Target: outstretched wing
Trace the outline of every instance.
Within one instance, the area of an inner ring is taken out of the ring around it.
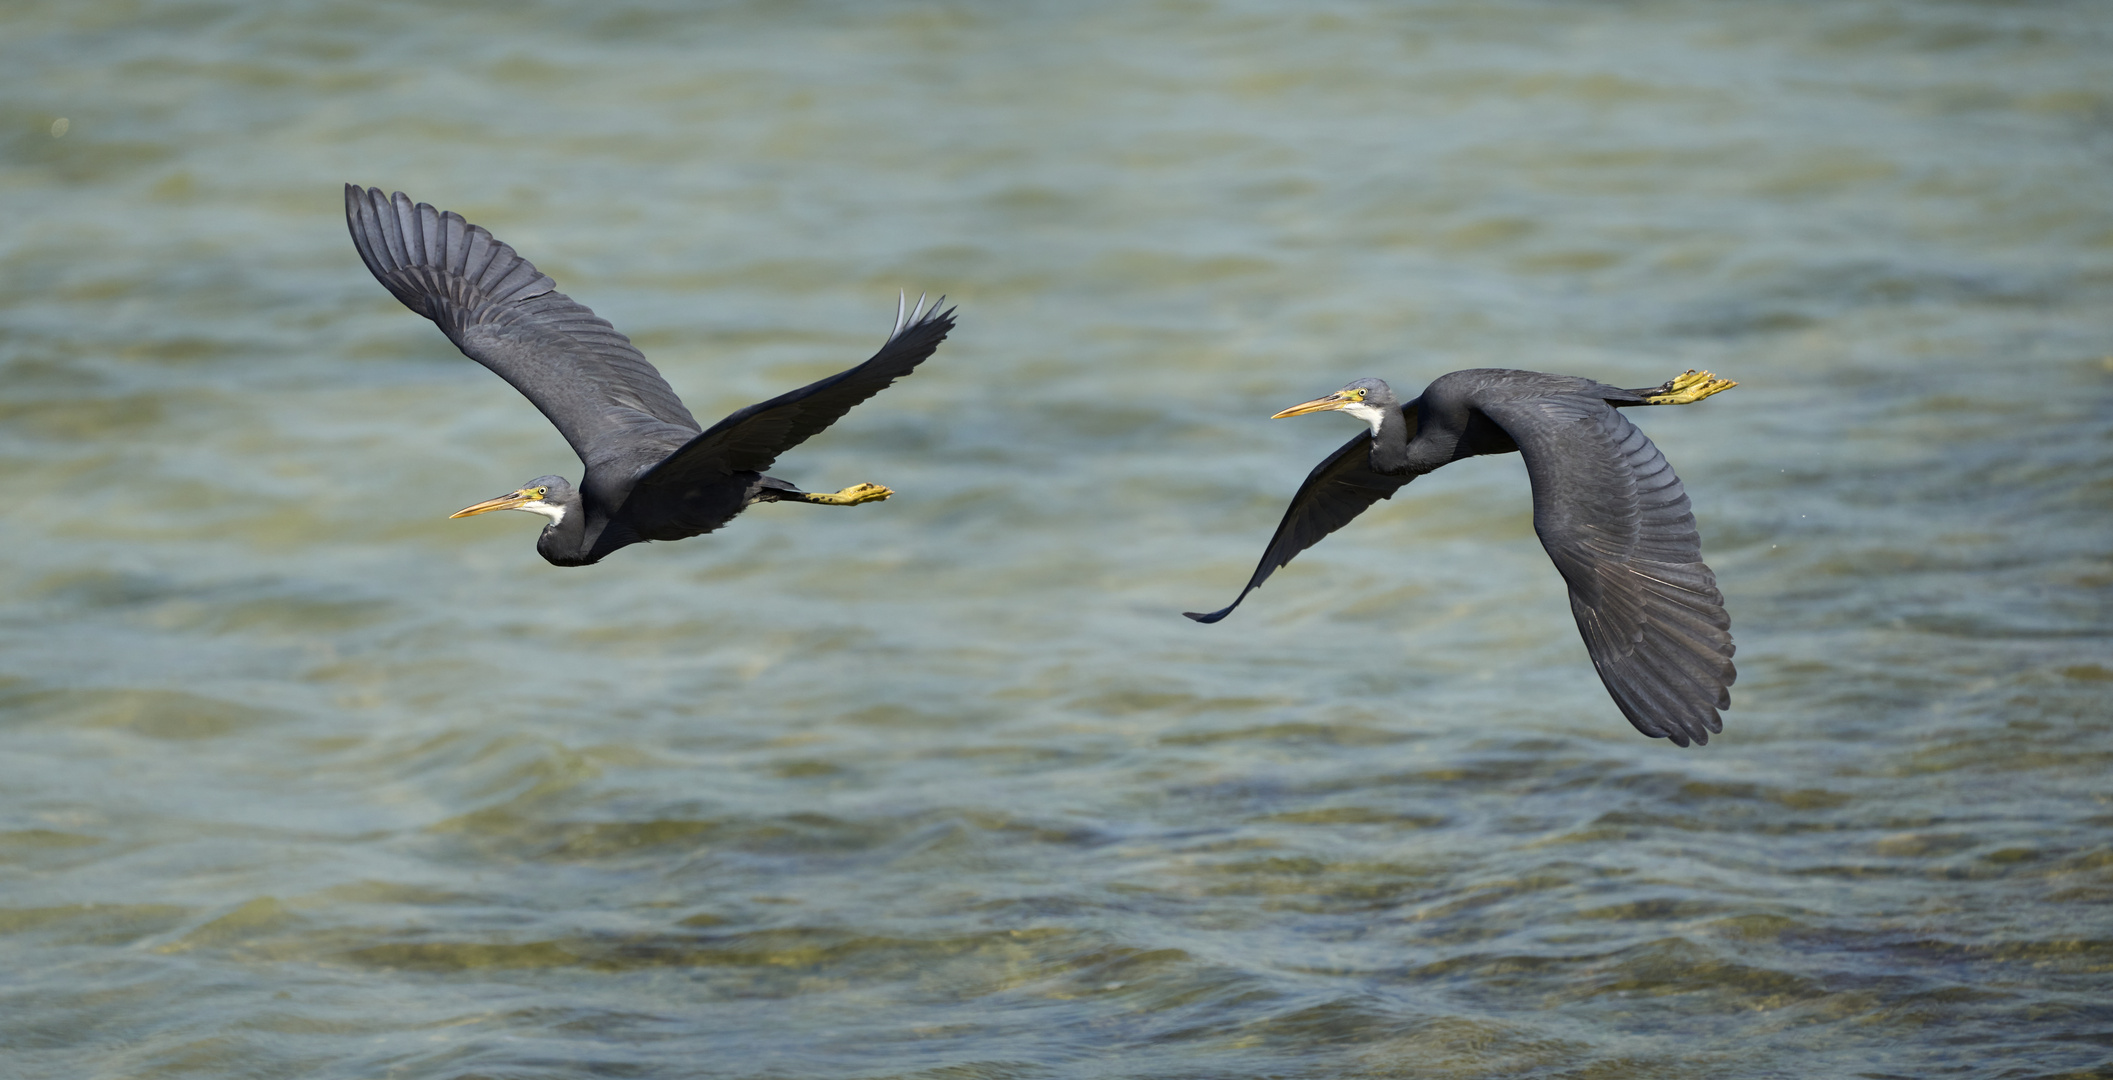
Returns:
[[[555,282],[481,227],[403,195],[346,185],[347,224],[356,248],[373,275],[408,308],[434,321],[466,355],[494,371],[537,406],[589,466],[657,460],[700,430],[697,423],[662,377],[625,336],[582,304],[555,290]]]
[[[643,476],[632,490],[629,504],[641,505],[641,500],[676,499],[689,489],[740,471],[764,472],[779,455],[819,433],[861,403],[909,373],[933,353],[954,325],[954,308],[940,309],[943,298],[929,308],[899,309],[896,327],[878,352],[863,364],[760,403],[739,410],[690,440]]]
[[[1699,536],[1684,488],[1661,453],[1641,431],[1598,396],[1571,394],[1476,405],[1518,443],[1532,482],[1536,532],[1569,587],[1572,609],[1595,667],[1621,711],[1640,732],[1685,746],[1723,730],[1718,710],[1730,707],[1728,688],[1736,679],[1728,616],[1712,571],[1702,562]]]
[[[1392,476],[1372,470],[1369,461],[1370,432],[1355,436],[1316,467],[1298,490],[1250,581],[1231,605],[1211,613],[1184,612],[1187,618],[1206,624],[1222,620],[1278,569],[1381,499],[1387,499],[1413,479],[1410,475]],[[1415,417],[1409,417],[1413,431]]]

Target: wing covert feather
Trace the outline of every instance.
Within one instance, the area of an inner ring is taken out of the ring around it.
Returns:
[[[403,195],[346,185],[347,229],[368,270],[404,305],[433,321],[465,354],[501,376],[540,409],[588,466],[640,459],[656,460],[694,435],[700,427],[665,380],[624,335],[585,306],[556,290],[554,281],[483,228]]]
[[[1581,394],[1516,399],[1475,405],[1517,442],[1532,483],[1536,533],[1568,585],[1572,610],[1594,665],[1621,711],[1640,732],[1685,746],[1723,730],[1718,710],[1730,707],[1728,688],[1736,679],[1728,616],[1712,571],[1702,562],[1699,534],[1683,486],[1654,443],[1605,401]]]

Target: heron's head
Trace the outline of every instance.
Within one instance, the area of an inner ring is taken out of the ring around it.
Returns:
[[[562,522],[570,510],[577,506],[578,498],[570,483],[560,476],[542,476],[508,494],[467,507],[451,515],[451,519],[472,516],[499,510],[521,510],[542,515],[550,519],[552,526]]]
[[[1376,431],[1388,410],[1397,408],[1398,401],[1386,381],[1374,378],[1360,378],[1334,393],[1287,408],[1273,415],[1271,419],[1291,417],[1324,411],[1344,411],[1368,423]]]

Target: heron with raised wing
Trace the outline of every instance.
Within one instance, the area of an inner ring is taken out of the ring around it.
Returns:
[[[1617,410],[1625,407],[1694,403],[1737,384],[1694,370],[1652,389],[1625,390],[1583,378],[1519,370],[1475,369],[1444,374],[1404,405],[1382,379],[1358,379],[1332,394],[1284,409],[1271,419],[1328,411],[1345,411],[1370,426],[1318,465],[1299,488],[1252,578],[1232,604],[1213,613],[1186,613],[1202,624],[1221,621],[1278,568],[1416,478],[1464,457],[1520,452],[1531,482],[1535,531],[1569,587],[1571,607],[1593,664],[1618,707],[1639,732],[1684,746],[1720,732],[1735,673],[1728,617],[1713,572],[1702,562],[1699,533],[1681,482],[1653,443]]]
[[[458,518],[500,510],[522,510],[550,519],[537,540],[537,551],[555,566],[587,566],[632,543],[681,539],[715,530],[759,501],[848,506],[887,499],[891,490],[865,482],[831,493],[812,493],[766,473],[778,456],[812,437],[932,355],[954,325],[953,308],[901,304],[893,331],[874,357],[855,367],[741,410],[704,430],[654,367],[620,331],[555,288],[556,283],[483,228],[407,196],[346,185],[346,220],[355,246],[369,270],[404,305],[435,322],[463,353],[492,370],[530,400],[562,434],[586,467],[578,488],[559,476],[542,476],[507,494],[451,514]]]

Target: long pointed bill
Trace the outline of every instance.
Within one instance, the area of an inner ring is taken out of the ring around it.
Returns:
[[[1357,401],[1339,392],[1296,405],[1271,415],[1270,419],[1288,418],[1323,411],[1341,410]]]
[[[535,495],[525,490],[518,490],[505,496],[492,499],[467,507],[449,516],[451,520],[501,510],[515,509],[535,500]]]

